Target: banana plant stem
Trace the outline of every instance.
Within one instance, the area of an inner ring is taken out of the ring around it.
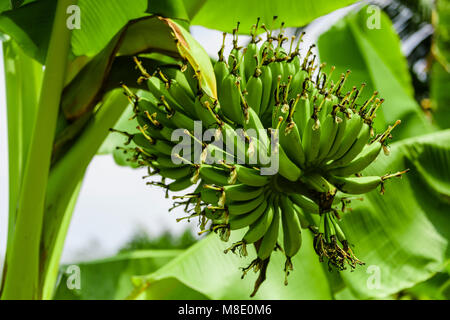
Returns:
[[[75,4],[77,0],[58,0],[46,61],[46,65],[37,113],[36,122],[33,128],[29,151],[26,162],[16,212],[15,232],[8,249],[11,255],[5,276],[5,280],[1,299],[37,299],[39,295],[38,290],[40,274],[40,241],[44,210],[44,204],[51,158],[52,148],[61,95],[63,88],[67,59],[69,51],[71,30],[66,27],[66,11],[68,6]]]

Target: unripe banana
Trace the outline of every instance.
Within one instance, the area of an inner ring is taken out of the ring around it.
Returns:
[[[168,190],[175,192],[181,191],[189,187],[194,184],[193,183],[191,180],[191,176],[189,175],[181,179],[179,179],[173,182],[168,185]]]
[[[303,168],[305,167],[306,156],[305,155],[302,144],[299,131],[297,126],[295,122],[291,122],[282,126],[280,136],[280,143],[290,160],[292,160],[298,167]]]
[[[377,176],[355,177],[344,177],[330,176],[329,178],[332,183],[341,191],[345,193],[352,194],[361,194],[369,192],[373,190],[380,185],[383,181],[381,177]]]
[[[294,115],[293,115],[295,123],[297,124],[302,140],[304,139],[304,132],[308,122],[311,117],[311,107],[307,95],[302,94],[296,108]]]
[[[196,114],[194,108],[194,99],[191,95],[187,93],[183,87],[174,79],[171,79],[169,83],[168,91],[173,98],[178,104],[182,105],[184,112],[192,118],[196,118]],[[192,93],[191,90],[190,93]]]
[[[302,136],[302,146],[304,151],[307,164],[311,164],[317,157],[319,152],[320,142],[321,129],[320,122],[313,118],[310,118],[307,123]]]
[[[271,176],[261,175],[260,170],[250,168],[240,165],[235,165],[232,172],[232,176],[234,174],[238,181],[249,186],[260,187],[267,185],[270,182]],[[232,179],[228,181],[229,183]]]
[[[331,169],[344,166],[348,164],[361,152],[368,141],[370,136],[370,127],[366,124],[364,124],[357,138],[352,145],[348,151],[340,158],[332,162],[327,168],[328,170]]]
[[[358,113],[352,115],[351,119],[347,120],[345,132],[339,147],[335,154],[329,156],[334,159],[338,159],[342,157],[351,147],[357,138],[360,131],[364,123]]]
[[[231,216],[229,222],[230,228],[231,230],[235,230],[243,228],[249,226],[257,221],[265,212],[268,206],[268,201],[263,201],[257,208],[248,213],[240,215]]]
[[[249,212],[257,208],[262,202],[266,201],[265,196],[266,195],[262,194],[257,197],[251,200],[247,201],[242,201],[232,202],[227,205],[227,208],[230,215],[241,215]]]
[[[338,119],[341,119],[334,116],[330,114],[325,118],[321,131],[319,151],[317,159],[318,163],[324,159],[325,159],[333,145],[338,129],[339,124]]]
[[[238,81],[235,75],[229,73],[225,78],[222,84],[222,93],[219,97],[220,104],[221,106],[221,110],[225,116],[234,122],[239,125],[243,125],[244,121],[244,115],[241,106],[241,99],[240,95],[239,88],[236,84]]]
[[[165,83],[162,80],[155,76],[151,76],[147,81],[147,86],[149,90],[154,96],[157,100],[160,100],[162,96],[166,99],[169,104],[176,110],[182,112],[186,112],[184,109],[175,99],[170,93],[167,87],[170,85]]]
[[[313,201],[305,196],[300,194],[292,194],[290,195],[289,196],[290,200],[304,210],[309,213],[315,214],[319,214],[320,210],[319,211],[319,206]]]
[[[206,127],[206,128],[210,128],[213,124],[216,124],[218,120],[213,110],[213,106],[207,97],[203,96],[198,96],[195,101],[194,106],[194,110],[197,117],[199,119],[202,121],[202,125]]]
[[[254,222],[246,233],[243,238],[244,243],[248,244],[253,243],[257,241],[263,237],[266,233],[270,226],[274,216],[274,209],[272,205],[268,205],[263,213],[256,222]]]
[[[214,69],[214,71],[216,79],[218,94],[223,95],[221,91],[223,86],[223,82],[225,78],[229,75],[229,70],[227,65],[225,61],[220,61],[220,60],[215,64]]]
[[[167,67],[162,66],[161,69],[163,73],[164,74],[170,79],[172,79],[170,81],[174,80],[177,84],[177,85],[183,89],[185,94],[189,97],[192,102],[195,98],[196,93],[194,93],[189,84],[189,82],[187,78],[186,77],[186,72],[182,72],[179,68]],[[184,99],[178,102],[181,103],[179,104],[184,103]]]
[[[234,185],[224,186],[223,189],[226,195],[226,199],[232,201],[245,201],[250,200],[258,196],[263,193],[264,189],[265,188],[253,187],[249,186],[245,184],[238,184]]]
[[[159,172],[160,175],[166,178],[172,179],[177,180],[175,179],[180,179],[192,173],[192,167],[188,165],[185,166],[176,168],[170,168],[160,169]]]
[[[358,156],[345,166],[336,168],[329,171],[330,175],[341,176],[349,176],[360,172],[370,165],[378,156],[382,148],[382,144],[377,141],[369,145],[366,145],[362,151]]]
[[[212,97],[203,92],[201,80],[215,78],[203,73],[204,66],[195,65],[195,69],[186,60],[180,61],[183,68],[175,68],[171,65],[161,66],[151,77],[136,60],[150,92],[143,98],[138,97],[123,84],[125,92],[133,106],[140,133],[127,133],[112,129],[127,136],[130,150],[134,152],[131,158],[139,166],[148,166],[151,178],[158,173],[163,179],[147,183],[160,186],[170,191],[180,191],[197,184],[194,192],[180,197],[174,206],[186,205],[187,218],[199,217],[201,232],[216,231],[224,242],[231,235],[229,231],[249,227],[243,238],[229,249],[234,252],[237,247],[241,247],[240,254],[247,254],[246,245],[253,242],[258,255],[244,271],[244,275],[251,268],[260,272],[255,288],[255,292],[264,279],[271,254],[274,250],[283,250],[286,256],[285,271],[286,275],[293,269],[291,258],[299,251],[301,244],[301,227],[314,232],[313,246],[321,261],[326,260],[329,266],[341,270],[348,266],[352,268],[361,263],[353,254],[337,220],[338,214],[352,199],[349,194],[367,193],[383,183],[386,179],[399,176],[407,171],[377,177],[353,176],[373,163],[382,149],[388,151],[386,142],[398,121],[368,144],[377,110],[384,101],[374,96],[359,106],[357,100],[361,91],[354,88],[343,96],[341,92],[349,72],[343,74],[337,84],[330,80],[333,66],[328,76],[322,72],[324,64],[318,66],[311,46],[306,55],[300,59],[298,46],[293,50],[293,40],[288,54],[282,44],[287,40],[283,32],[283,24],[277,37],[263,25],[269,39],[258,49],[257,44],[258,25],[252,28],[252,41],[245,49],[238,47],[237,28],[233,31],[233,48],[226,64],[223,44],[219,52],[219,61],[213,65],[218,97]],[[184,133],[191,138],[177,143],[171,140],[176,129],[184,129]],[[282,231],[283,244],[276,242]],[[194,126],[195,120],[201,120],[202,126]],[[176,180],[166,185],[165,178]]]
[[[264,235],[260,245],[257,251],[258,257],[262,260],[268,259],[275,248],[277,243],[279,231],[280,223],[280,210],[277,204],[273,203],[273,212],[274,212],[272,221],[269,227]]]
[[[261,69],[261,75],[260,77],[263,85],[261,102],[260,113],[262,115],[264,115],[270,107],[269,103],[272,95],[273,95],[272,88],[273,78],[271,69],[267,66],[262,66]]]
[[[209,188],[207,188],[203,187],[200,193],[200,197],[202,201],[206,203],[215,207],[218,206],[219,201],[221,196],[221,192],[220,191]]]
[[[284,236],[283,240],[284,246],[284,250],[287,257],[293,257],[299,250],[301,246],[302,241],[301,234],[301,229],[300,222],[297,215],[294,210],[292,204],[288,198],[283,195],[280,199],[280,205],[282,213],[281,216],[282,220],[283,232]]]
[[[249,107],[252,108],[258,115],[260,112],[261,105],[263,90],[263,83],[261,78],[259,74],[260,71],[256,71],[258,72],[251,76],[247,82],[246,91],[248,92],[246,98]]]
[[[210,165],[206,164],[202,164],[199,169],[199,172],[200,176],[206,183],[211,184],[220,185],[220,186],[229,184],[228,183],[229,177],[230,174],[228,170]]]

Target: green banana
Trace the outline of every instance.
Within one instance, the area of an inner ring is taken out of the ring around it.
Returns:
[[[204,210],[204,214],[207,218],[212,220],[215,222],[221,221],[224,219],[225,211],[225,210],[208,207],[207,206]]]
[[[262,238],[266,233],[270,226],[274,216],[274,209],[272,205],[267,205],[266,209],[262,215],[252,224],[251,224],[249,229],[246,233],[243,238],[243,243],[250,244],[255,242]]]
[[[247,80],[248,79],[249,79],[258,65],[259,63],[259,51],[256,42],[256,34],[258,26],[256,25],[255,25],[251,28],[253,29],[251,33],[252,37],[251,41],[250,42],[247,46],[246,50],[244,54],[244,74]]]
[[[297,166],[289,159],[281,145],[278,144],[278,152],[273,153],[272,155],[278,156],[279,162],[279,174],[285,178],[291,181],[297,181],[301,175],[302,172],[300,168]]]
[[[293,115],[295,123],[297,124],[301,138],[304,139],[304,133],[305,129],[307,126],[308,121],[311,117],[311,108],[309,100],[307,95],[306,94],[302,94]]]
[[[258,196],[263,193],[264,189],[265,188],[252,187],[245,184],[235,184],[237,185],[232,185],[224,186],[223,189],[226,195],[226,199],[232,201],[245,201],[250,200]]]
[[[325,159],[333,145],[338,129],[339,124],[338,122],[338,118],[330,114],[326,117],[321,130],[320,142],[319,149],[319,154],[318,152],[317,163]]]
[[[268,206],[268,201],[263,201],[257,208],[248,213],[240,215],[231,216],[229,220],[230,229],[235,230],[243,228],[249,226],[259,219],[266,210]]]
[[[241,215],[249,212],[255,209],[264,201],[266,201],[265,196],[264,194],[260,194],[259,196],[253,199],[248,201],[244,201],[230,202],[227,206],[228,211],[230,215]]]
[[[360,172],[372,163],[378,156],[382,148],[382,143],[376,141],[369,145],[366,145],[360,154],[348,164],[344,166],[333,169],[329,171],[329,174],[337,176],[349,176]]]
[[[297,215],[294,210],[291,201],[287,197],[283,196],[280,199],[280,204],[282,213],[281,217],[283,229],[283,240],[285,255],[289,258],[293,257],[299,250],[301,246],[302,241],[301,234],[301,229],[300,222]]]
[[[290,73],[290,74],[294,74],[290,87],[289,100],[295,98],[299,93],[301,96],[303,89],[304,81],[305,81],[308,75],[306,71],[302,70],[299,71],[294,73]]]
[[[231,179],[227,182],[231,182],[237,178],[238,181],[249,186],[257,187],[261,187],[266,185],[271,181],[271,176],[261,175],[259,170],[258,170],[240,165],[234,165],[232,171],[232,176],[236,177]]]
[[[184,91],[187,96],[189,96],[189,97],[192,102],[195,98],[195,94],[191,88],[188,80],[186,77],[186,73],[180,70],[179,68],[167,67],[162,66],[161,69],[166,76],[170,79],[176,81],[176,82]],[[177,100],[181,102],[184,100],[181,100],[181,101],[177,99]]]
[[[146,134],[145,133],[142,128],[142,132],[133,136],[133,142],[137,145],[150,152],[151,153],[160,153],[166,155],[171,156],[173,145],[165,140],[161,140],[153,139]]]
[[[315,214],[319,214],[320,210],[319,211],[319,206],[312,200],[305,196],[300,194],[292,194],[288,196],[292,202],[300,207],[304,210],[309,213]]]
[[[248,106],[254,110],[258,115],[260,112],[262,99],[263,89],[263,83],[260,75],[261,71],[257,68],[255,72],[252,76],[250,76],[247,82],[246,88],[247,94],[246,99]]]
[[[229,184],[228,182],[229,178],[229,171],[226,169],[221,168],[206,164],[202,164],[199,169],[199,172],[200,176],[206,183],[219,185],[221,186]]]
[[[211,164],[217,164],[221,162],[230,160],[232,161],[234,160],[234,156],[223,149],[219,147],[212,143],[209,143],[203,150],[201,155],[201,159],[200,159],[202,163]]]
[[[335,154],[329,155],[330,158],[334,159],[338,159],[342,157],[351,147],[357,138],[361,129],[364,123],[358,113],[353,113],[351,119],[347,120],[345,132],[339,147]]]
[[[218,206],[219,201],[221,196],[221,192],[210,188],[205,188],[205,187],[201,190],[200,195],[200,197],[202,201],[213,206]]]
[[[330,219],[330,214],[333,214],[329,212],[328,212],[324,214],[325,216],[325,238],[328,243],[330,243],[332,242],[331,237],[334,236],[335,236],[335,229],[333,224],[331,220]]]
[[[191,117],[191,118],[196,116],[194,108],[194,99],[192,95],[192,94],[191,90],[189,95],[186,91],[177,80],[173,79],[171,79],[169,83],[168,91],[175,101],[181,105],[182,105],[184,112]]]
[[[361,194],[369,192],[373,190],[381,184],[383,180],[382,177],[376,176],[354,177],[339,177],[330,175],[328,178],[339,190],[345,193],[352,194]]]
[[[167,117],[169,116],[167,113],[164,109],[157,105],[157,101],[155,104],[156,99],[155,101],[151,101],[145,98],[140,98],[138,101],[138,108],[143,112],[146,114],[148,113],[149,114],[151,119],[155,120],[162,125],[165,126],[175,129],[176,129],[176,127],[172,121]]]
[[[307,184],[309,186],[314,190],[321,193],[325,193],[334,192],[334,188],[327,179],[325,179],[322,175],[315,173],[310,173],[310,174],[302,176],[302,178],[303,182]]]
[[[271,254],[275,248],[278,238],[280,222],[280,210],[277,205],[273,204],[273,212],[274,212],[271,224],[270,225],[263,237],[257,252],[258,257],[262,260],[265,260],[270,257]]]
[[[181,191],[189,187],[194,184],[191,180],[191,176],[189,175],[181,179],[176,180],[168,185],[168,190],[175,192]]]
[[[370,127],[366,124],[364,124],[357,138],[352,145],[348,151],[340,158],[334,161],[328,166],[327,165],[327,170],[335,168],[344,166],[350,163],[363,149],[366,144],[367,144],[370,137]]]
[[[334,225],[335,230],[336,234],[336,235],[338,239],[341,243],[345,243],[347,241],[346,237],[344,233],[339,225],[338,221],[337,220],[334,215],[331,215],[330,217]]]
[[[184,109],[175,99],[170,93],[167,87],[169,86],[168,82],[167,84],[157,77],[155,76],[151,76],[147,81],[147,86],[150,92],[154,95],[156,99],[160,100],[163,96],[171,106],[176,110],[182,112],[186,112]]]
[[[159,169],[159,174],[164,177],[167,178],[177,180],[175,179],[180,179],[192,173],[192,167],[188,165],[184,166],[175,168],[165,168]]]
[[[264,127],[256,111],[251,108],[249,109],[248,110],[248,118],[244,123],[244,128],[250,137],[253,137],[259,140],[267,150],[268,146],[269,146],[270,142],[269,138],[267,134],[267,130]]]
[[[199,87],[198,77],[197,73],[189,63],[187,63],[184,71],[185,79],[186,79],[189,86],[195,97],[198,93]]]
[[[260,115],[262,115],[266,113],[268,108],[270,107],[269,103],[270,99],[273,94],[272,89],[272,82],[273,82],[271,69],[266,65],[261,66],[261,76],[260,76],[263,86],[262,94],[260,111]]]
[[[197,96],[197,97],[194,104],[194,110],[197,117],[199,119],[202,121],[202,125],[206,127],[206,128],[210,128],[213,124],[217,123],[218,120],[213,110],[213,106],[207,97],[203,99],[203,96]]]
[[[321,130],[321,126],[319,121],[311,117],[308,121],[304,130],[302,137],[302,145],[305,155],[307,165],[311,163],[317,158],[319,152],[320,140]]]
[[[285,124],[281,126],[280,132],[280,143],[289,159],[296,164],[299,168],[304,168],[306,159],[305,153],[303,149],[299,131],[296,122],[285,123]]]
[[[175,164],[171,157],[166,155],[161,154],[157,154],[159,155],[156,155],[156,160],[154,161],[159,168],[166,168],[164,169],[175,168],[180,167],[180,164]]]
[[[225,116],[234,122],[239,125],[243,125],[244,121],[244,114],[242,110],[241,104],[241,100],[239,88],[236,84],[238,81],[235,75],[229,73],[225,78],[222,84],[222,94],[218,96],[221,103],[221,110]]]

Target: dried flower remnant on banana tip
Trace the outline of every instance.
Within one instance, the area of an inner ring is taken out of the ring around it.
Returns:
[[[134,105],[134,116],[139,124],[137,134],[125,134],[137,147],[124,150],[133,153],[131,160],[148,169],[150,177],[160,177],[148,184],[162,187],[169,191],[178,192],[194,186],[195,190],[183,196],[175,196],[174,207],[183,207],[189,216],[178,220],[199,218],[200,233],[214,232],[227,242],[232,231],[247,228],[243,238],[224,252],[232,251],[244,256],[248,255],[247,245],[254,244],[257,255],[248,267],[243,269],[243,277],[250,269],[259,272],[252,297],[266,277],[266,271],[272,252],[278,250],[287,257],[284,268],[286,285],[288,275],[293,269],[292,258],[299,252],[302,242],[302,231],[314,233],[313,247],[320,261],[325,261],[331,269],[341,270],[363,264],[354,254],[341,227],[339,215],[356,195],[367,193],[379,187],[384,191],[384,184],[389,178],[399,177],[408,170],[381,176],[362,176],[360,172],[374,162],[382,149],[388,155],[387,143],[393,129],[400,124],[399,120],[384,132],[376,133],[373,127],[377,111],[383,103],[376,91],[367,101],[360,101],[361,92],[366,85],[343,92],[350,71],[341,75],[336,83],[331,80],[332,67],[327,75],[323,70],[326,64],[317,65],[311,49],[301,58],[299,47],[303,34],[297,39],[291,38],[288,51],[283,46],[289,39],[284,36],[282,23],[280,33],[275,37],[259,20],[251,29],[251,41],[246,48],[237,47],[238,27],[233,31],[233,47],[227,61],[223,55],[225,39],[219,53],[219,59],[214,65],[218,98],[212,98],[203,91],[198,80],[200,73],[185,62],[178,68],[163,66],[149,75],[136,57],[135,62],[143,75],[138,81],[146,83],[149,93],[145,98],[136,96],[124,86],[125,92]],[[183,129],[183,134],[189,138],[181,149],[171,138],[176,129]],[[209,130],[213,132],[210,142],[203,141],[195,132],[195,121],[202,121],[202,135]],[[259,30],[267,32],[267,39],[259,46]],[[278,169],[272,173],[268,170],[273,159],[277,159]]]

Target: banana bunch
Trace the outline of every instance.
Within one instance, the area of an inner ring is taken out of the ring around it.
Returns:
[[[401,176],[405,171],[381,176],[362,176],[360,172],[370,165],[383,150],[388,155],[387,141],[398,121],[384,132],[376,134],[372,124],[384,99],[378,99],[376,91],[367,101],[358,102],[363,86],[344,93],[343,89],[350,72],[343,74],[336,83],[330,80],[333,67],[328,75],[323,72],[324,64],[318,66],[311,47],[303,58],[298,47],[302,40],[292,38],[289,51],[283,46],[289,39],[284,36],[282,23],[280,32],[276,37],[264,25],[259,27],[258,23],[251,28],[252,39],[246,48],[238,48],[237,27],[233,33],[233,47],[227,60],[224,56],[225,35],[214,70],[218,92],[218,99],[207,95],[201,88],[199,80],[202,75],[187,63],[178,68],[162,67],[149,75],[136,58],[136,62],[142,73],[141,82],[145,80],[151,98],[141,98],[126,90],[133,103],[140,133],[126,136],[135,144],[133,160],[142,166],[148,167],[150,175],[158,175],[162,180],[147,183],[164,187],[167,191],[180,191],[192,187],[193,192],[178,197],[173,207],[184,206],[189,215],[185,219],[199,218],[201,232],[213,231],[219,234],[222,240],[228,241],[231,230],[247,228],[243,239],[225,250],[247,255],[247,246],[253,243],[258,257],[245,270],[261,271],[254,293],[265,278],[265,272],[272,252],[279,249],[286,257],[285,271],[286,277],[293,268],[291,259],[298,253],[302,243],[302,229],[314,233],[314,248],[321,261],[326,260],[329,266],[340,270],[362,264],[354,255],[340,226],[339,205],[348,203],[353,195],[363,194],[382,186],[387,179]],[[258,34],[261,28],[267,33],[267,39],[261,44]],[[173,135],[184,138],[182,143],[173,141]],[[197,121],[201,121],[200,135],[197,129]],[[269,170],[276,161],[276,170]],[[209,131],[209,140],[203,137]]]

